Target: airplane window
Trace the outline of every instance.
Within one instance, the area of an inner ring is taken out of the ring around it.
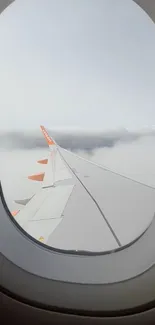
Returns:
[[[109,252],[120,249],[138,239],[148,228],[154,216],[155,206],[155,176],[154,172],[155,160],[154,148],[155,138],[155,94],[154,90],[155,78],[155,46],[154,42],[155,32],[153,23],[141,9],[132,1],[117,0],[115,4],[114,0],[50,0],[44,1],[28,0],[26,1],[15,1],[2,15],[0,22],[0,87],[1,91],[0,102],[1,108],[0,131],[0,176],[6,201],[13,217],[25,231],[37,240],[51,247],[78,252]]]

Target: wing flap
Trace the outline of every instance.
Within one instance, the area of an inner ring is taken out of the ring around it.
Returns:
[[[65,185],[67,186],[62,186],[45,188],[40,190],[18,214],[17,219],[18,223],[22,226],[25,231],[29,231],[30,234],[34,233],[34,228],[36,227],[39,229],[36,229],[37,238],[38,240],[40,236],[46,237],[48,232],[49,236],[55,228],[63,218],[63,211],[71,194],[73,190],[74,185]],[[44,226],[44,233],[40,231],[42,226]],[[54,226],[48,228],[49,223]],[[45,228],[47,227],[47,231],[45,236]],[[56,222],[56,219],[60,220]],[[32,232],[31,230],[32,227]]]
[[[25,206],[32,198],[33,196],[32,197],[24,199],[19,200],[21,199],[17,200],[14,200],[15,203],[21,205]]]
[[[27,222],[24,228],[24,230],[30,234],[33,237],[37,240],[41,241],[41,242],[46,244],[48,240],[49,237],[59,224],[61,222],[62,218],[60,218],[58,219],[41,220],[29,221]]]

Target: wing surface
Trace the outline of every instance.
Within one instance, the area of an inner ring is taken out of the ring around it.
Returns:
[[[45,128],[41,125],[41,130],[50,148],[48,158],[38,161],[45,165],[46,172],[29,178],[42,181],[42,187],[27,203],[18,213],[15,217],[21,226],[35,238],[42,241],[51,246],[66,249],[100,251],[113,250],[131,243],[142,235],[152,222],[155,210],[155,189],[127,178],[78,156],[60,147],[50,136]]]

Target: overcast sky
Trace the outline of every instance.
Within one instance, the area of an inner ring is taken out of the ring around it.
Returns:
[[[0,129],[36,129],[41,122],[50,128],[68,128],[109,129],[124,127],[136,129],[147,125],[150,127],[155,124],[155,26],[146,14],[134,3],[130,0],[24,0],[17,0],[1,15],[0,24],[0,106],[1,112]]]

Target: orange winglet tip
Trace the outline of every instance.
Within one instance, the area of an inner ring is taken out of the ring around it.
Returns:
[[[36,161],[41,164],[47,164],[48,163],[48,159],[44,159]]]
[[[54,140],[50,137],[47,131],[44,126],[41,125],[40,127],[43,134],[45,138],[45,139],[47,142],[49,146],[54,145],[55,145],[55,144]]]
[[[28,176],[28,179],[36,181],[43,181],[45,174],[46,173],[39,173],[41,174],[37,174]]]
[[[17,214],[18,214],[20,210],[14,210],[16,211],[12,211],[11,213],[14,218]]]

